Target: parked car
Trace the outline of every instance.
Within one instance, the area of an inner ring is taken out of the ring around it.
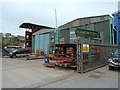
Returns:
[[[15,58],[21,56],[26,56],[30,54],[30,50],[26,49],[17,49],[13,50],[13,51],[9,53],[10,58]]]
[[[15,50],[15,48],[5,48],[3,49],[10,53],[11,52]]]
[[[110,55],[112,56],[108,59],[108,62],[109,70],[114,70],[112,69],[116,68],[120,69],[120,49],[116,49],[118,50],[114,50],[116,51]]]

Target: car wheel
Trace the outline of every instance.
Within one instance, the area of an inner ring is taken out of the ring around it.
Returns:
[[[11,55],[10,58],[13,58]]]
[[[113,70],[114,68],[115,67],[109,66],[109,70]]]
[[[11,56],[14,58],[16,58],[16,55]]]

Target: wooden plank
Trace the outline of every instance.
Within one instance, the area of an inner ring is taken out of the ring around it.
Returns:
[[[44,63],[43,65],[47,67],[51,67],[49,68],[54,67],[56,66],[49,63]]]
[[[78,68],[77,67],[76,65],[72,65],[68,67],[74,68]]]
[[[74,58],[54,58],[54,60],[66,60],[71,61],[76,59]]]
[[[45,57],[41,56],[35,56],[31,57],[19,58],[17,59],[28,60],[32,60],[39,59],[43,59]]]

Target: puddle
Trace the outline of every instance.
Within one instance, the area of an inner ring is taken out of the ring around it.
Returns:
[[[96,79],[101,78],[100,74],[93,74],[88,77],[91,77]]]

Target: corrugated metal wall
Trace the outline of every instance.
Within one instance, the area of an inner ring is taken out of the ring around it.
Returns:
[[[102,32],[103,32],[103,34],[101,38],[103,39],[102,43],[107,44],[111,44],[110,41],[110,27],[109,20],[104,22],[98,23],[96,23],[95,26],[95,31]]]
[[[55,37],[55,44],[56,44],[60,43],[58,41],[58,30],[57,30],[53,32],[55,33],[55,35],[54,39]]]
[[[81,27],[77,27],[80,29],[84,29],[94,31],[95,29],[94,24],[90,24],[90,25],[83,26]]]
[[[45,33],[47,34],[41,34],[35,35],[35,44],[34,53],[36,53],[36,50],[43,50],[45,55],[46,54],[49,52],[49,42],[50,44],[49,39],[49,33]]]
[[[77,42],[77,38],[75,32],[76,28],[72,28],[71,30],[70,28],[70,43],[76,43]]]
[[[53,30],[51,33],[50,31],[50,45],[54,45],[55,43],[55,34]]]
[[[49,50],[49,34],[44,34],[44,46],[43,51],[44,49],[44,54],[48,54]]]
[[[111,33],[110,31],[111,35],[111,43],[114,44],[115,43],[114,39],[114,35],[113,22],[113,18],[111,18],[110,21],[110,25]]]
[[[40,34],[39,37],[40,40],[38,41],[39,43],[39,48],[40,50],[44,50],[44,34]]]
[[[108,44],[112,44],[110,40],[111,40],[110,37],[110,30],[111,32],[110,25],[109,21],[110,20],[106,21],[94,24],[84,26],[70,29],[70,43],[75,43],[77,39],[76,40],[75,30],[79,29],[83,29],[88,30],[96,31],[100,34],[99,35],[98,39],[93,39],[95,38],[92,39],[85,37],[83,41],[85,42],[96,43],[101,44],[99,43]]]
[[[35,50],[35,36],[33,34],[32,39],[32,51],[34,54]]]
[[[39,35],[35,35],[35,51],[39,49]]]
[[[66,30],[61,30],[58,32],[58,36],[59,40],[58,39],[59,43],[62,42],[69,43],[70,41],[70,32],[67,28]]]

